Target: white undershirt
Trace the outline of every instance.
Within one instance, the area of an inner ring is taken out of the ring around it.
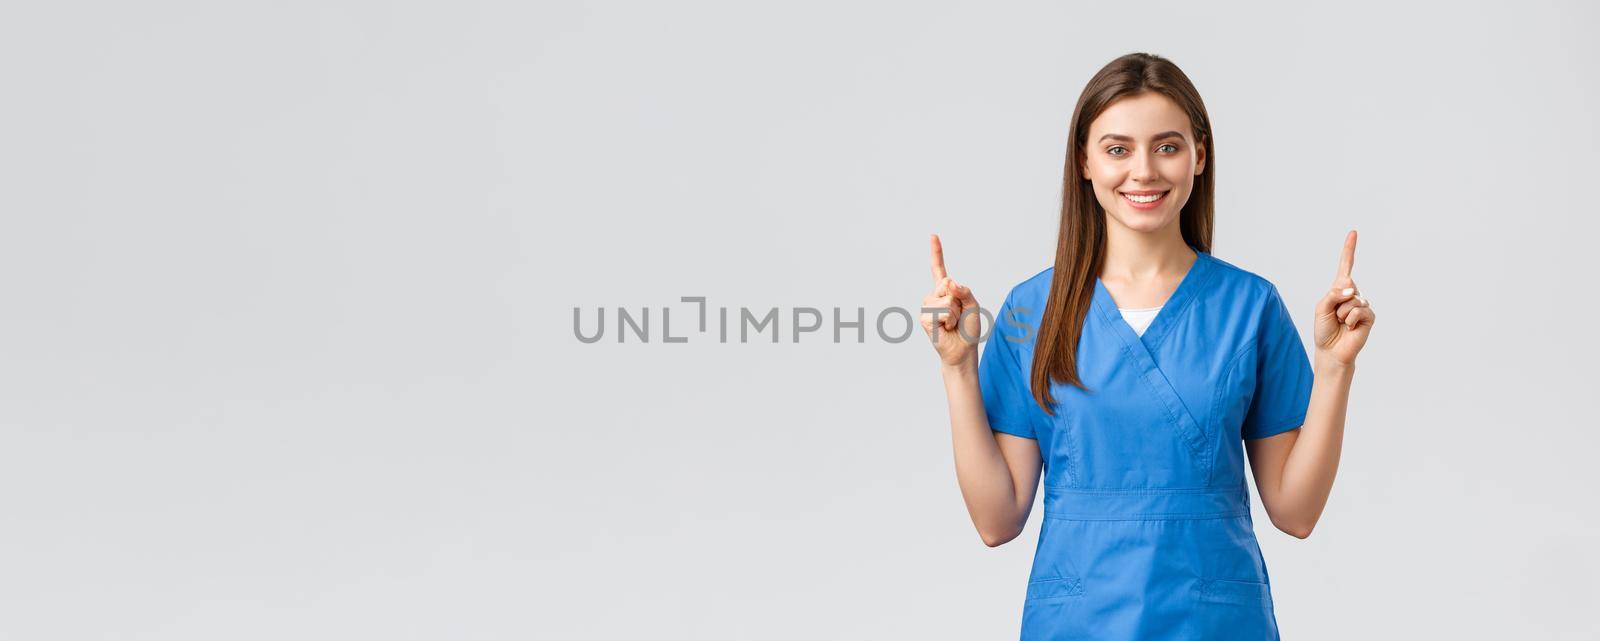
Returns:
[[[1161,306],[1150,308],[1118,308],[1126,322],[1132,327],[1137,335],[1142,335],[1159,313]]]

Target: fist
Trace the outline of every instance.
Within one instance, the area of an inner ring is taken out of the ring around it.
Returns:
[[[1353,365],[1358,353],[1365,345],[1375,321],[1375,312],[1351,277],[1358,234],[1353,230],[1347,234],[1336,276],[1328,293],[1316,304],[1315,340],[1319,356],[1325,356],[1340,364]]]
[[[978,303],[969,288],[950,278],[946,272],[941,241],[936,234],[930,236],[930,262],[934,289],[923,299],[921,323],[943,364],[950,367],[976,365],[978,337],[982,336],[982,320]]]

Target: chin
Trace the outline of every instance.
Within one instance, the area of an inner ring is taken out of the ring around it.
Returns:
[[[1170,214],[1162,214],[1155,212],[1120,212],[1112,216],[1120,225],[1133,231],[1149,233],[1161,230],[1177,221],[1178,217],[1176,213]]]

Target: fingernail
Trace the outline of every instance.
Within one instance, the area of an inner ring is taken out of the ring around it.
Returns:
[[[1354,288],[1346,288],[1341,291],[1341,295],[1350,295],[1354,293]]]

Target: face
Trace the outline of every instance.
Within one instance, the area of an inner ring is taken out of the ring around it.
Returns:
[[[1091,182],[1098,201],[1107,214],[1109,225],[1120,225],[1137,231],[1154,232],[1176,223],[1193,187],[1194,177],[1202,173],[1205,165],[1205,149],[1196,142],[1187,114],[1174,102],[1160,93],[1145,92],[1115,100],[1090,125],[1085,144],[1084,176]]]

